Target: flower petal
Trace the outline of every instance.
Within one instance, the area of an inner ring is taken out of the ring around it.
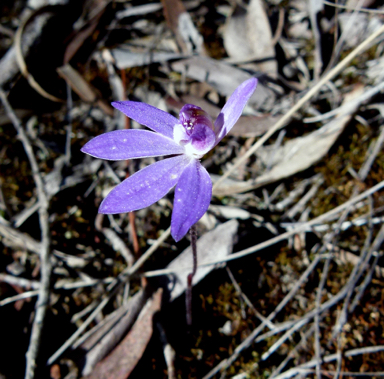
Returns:
[[[203,124],[197,124],[194,129],[193,133],[191,136],[191,144],[193,148],[192,151],[197,155],[202,156],[212,149],[215,145],[215,134],[212,129]],[[187,144],[185,149],[188,150]]]
[[[139,171],[125,180],[111,191],[103,201],[99,208],[99,213],[109,214],[124,213],[144,208],[156,202],[168,193],[176,184],[185,167],[190,163],[191,159],[184,155],[180,155],[157,162]]]
[[[252,95],[256,88],[258,80],[254,78],[251,78],[241,84],[234,92],[230,97],[227,102],[222,109],[214,124],[216,137],[216,144],[230,131],[241,115],[244,108],[249,99]]]
[[[114,102],[111,105],[123,113],[130,118],[147,127],[169,138],[173,138],[173,128],[176,123],[178,123],[178,119],[168,113],[157,108],[142,102],[126,101],[120,101]]]
[[[175,190],[174,206],[171,223],[171,234],[177,243],[182,238],[183,238],[193,224],[194,225],[204,214],[209,206],[212,194],[212,183],[208,173],[198,160],[192,160],[181,175]]]
[[[123,160],[136,158],[151,157],[176,154],[182,154],[185,149],[171,139],[160,134],[145,130],[116,130],[95,137],[84,146],[81,151],[97,158],[112,160]]]

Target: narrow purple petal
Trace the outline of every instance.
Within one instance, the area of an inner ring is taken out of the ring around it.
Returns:
[[[256,88],[258,80],[254,78],[251,78],[241,84],[234,92],[230,97],[227,102],[222,109],[214,124],[216,137],[216,144],[225,136],[226,136],[235,124],[241,115],[244,108],[249,99],[252,95]]]
[[[97,158],[112,160],[123,160],[137,158],[161,156],[165,155],[182,154],[185,149],[171,139],[160,134],[145,130],[116,130],[95,137],[84,146],[81,151]]]
[[[99,208],[99,213],[109,214],[124,213],[144,208],[156,202],[168,193],[177,183],[181,174],[186,167],[190,163],[191,159],[184,155],[180,155],[157,162],[139,171],[125,180],[111,191],[103,201]]]
[[[194,225],[204,214],[209,206],[212,194],[212,183],[208,173],[198,160],[192,160],[181,175],[175,190],[174,206],[171,223],[171,234],[177,243],[182,238],[183,238],[193,224]]]
[[[142,102],[126,101],[120,101],[114,102],[111,105],[123,113],[130,118],[147,127],[169,138],[173,138],[173,128],[176,123],[178,123],[178,119],[168,113],[157,108]]]

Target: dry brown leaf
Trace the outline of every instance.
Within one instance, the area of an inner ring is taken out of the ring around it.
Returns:
[[[96,90],[81,76],[79,72],[74,69],[70,64],[65,64],[64,66],[57,68],[57,71],[62,78],[65,79],[72,89],[78,94],[80,98],[86,102],[92,103],[96,101],[98,106],[108,115],[113,116],[114,114],[113,108],[111,106],[101,99],[97,99],[98,95]]]
[[[82,375],[89,375],[93,369],[116,345],[127,331],[133,324],[145,304],[147,297],[145,290],[140,290],[130,298],[126,305],[123,306],[114,312],[112,316],[108,316],[108,319],[103,326],[99,328],[86,339],[78,348],[79,351],[86,351],[86,354],[83,359],[83,364]]]
[[[205,82],[217,90],[221,95],[230,96],[237,87],[243,82],[252,77],[249,73],[225,63],[207,57],[195,56],[190,58],[178,61],[172,64],[172,68],[176,71],[182,73],[188,77],[197,80],[201,82]],[[275,103],[276,97],[274,92],[259,81],[257,89],[249,101],[250,104],[260,109],[270,110]]]
[[[101,17],[104,13],[106,7],[110,2],[110,0],[89,0],[87,5],[85,6],[86,10],[82,16],[87,16],[90,20],[76,23],[78,24],[82,23],[81,28],[77,32],[74,37],[68,45],[65,52],[63,63],[67,64],[81,47],[86,39],[90,37],[95,30],[99,23]]]
[[[240,117],[236,124],[231,130],[228,135],[250,138],[248,137],[257,137],[262,135],[266,132],[276,123],[277,123],[281,116],[272,116],[267,114],[259,117],[257,116],[244,116]]]
[[[153,294],[152,298],[148,300],[131,330],[115,349],[103,361],[98,364],[93,372],[85,378],[89,379],[127,379],[141,358],[153,333],[153,315],[160,310],[162,294],[162,289],[160,288]]]
[[[139,51],[132,51],[128,49],[123,46],[110,50],[115,62],[116,66],[120,69],[124,69],[148,65],[152,63],[165,62],[172,59],[177,59],[181,58],[185,55],[183,54],[171,52],[158,52],[147,49],[141,52]]]
[[[203,53],[204,49],[203,44],[203,38],[195,27],[189,14],[180,0],[162,0],[164,14],[168,25],[175,35],[177,42],[180,47],[182,52],[186,54],[190,54],[194,52],[199,53]]]
[[[40,255],[41,249],[41,243],[35,240],[27,234],[19,231],[11,226],[2,218],[0,218],[0,236],[2,236],[2,243],[6,246],[11,247],[15,249],[19,249],[33,252]]]
[[[71,65],[65,64],[64,66],[57,68],[57,71],[62,78],[66,80],[72,89],[83,101],[87,102],[91,102],[91,103],[95,101],[97,96],[95,91],[93,89],[85,80],[80,74],[79,72],[74,69]]]
[[[277,63],[275,59],[275,52],[270,25],[262,0],[251,0],[247,6],[236,5],[231,15],[227,20],[223,34],[223,40],[225,48],[229,56],[239,62],[243,62],[257,60],[266,60],[255,65],[260,71],[264,72],[273,77],[277,77]]]
[[[220,225],[211,231],[203,235],[197,242],[197,249],[198,265],[221,259],[231,254],[236,233],[239,225],[236,220],[232,220]],[[187,277],[191,270],[192,262],[192,252],[191,247],[188,247],[169,264],[166,269],[173,269],[172,280],[169,284],[170,292],[170,301],[172,301],[184,293],[187,286]],[[198,268],[193,280],[193,285],[197,284],[210,272],[216,267],[209,264],[209,266],[198,267]]]
[[[126,17],[147,15],[149,13],[155,12],[161,9],[162,8],[162,4],[158,3],[149,3],[147,4],[140,5],[134,6],[132,6],[126,9],[119,11],[116,12],[116,18],[120,20]]]

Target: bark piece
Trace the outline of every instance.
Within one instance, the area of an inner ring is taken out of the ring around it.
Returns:
[[[111,351],[118,343],[127,331],[132,326],[146,302],[147,296],[144,290],[141,290],[130,298],[126,305],[119,308],[107,321],[103,326],[99,328],[92,334],[79,346],[78,350],[87,351],[83,361],[84,365],[82,371],[82,375],[86,375],[90,374],[96,365],[111,352]]]
[[[141,358],[152,335],[153,331],[153,315],[160,310],[162,294],[162,289],[159,289],[147,302],[140,314],[135,324],[132,329],[110,355],[97,365],[95,369],[86,379],[127,379]]]

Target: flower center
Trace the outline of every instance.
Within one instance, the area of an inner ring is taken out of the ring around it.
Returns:
[[[181,110],[179,116],[179,123],[174,126],[174,140],[178,143],[186,148],[186,153],[198,158],[199,158],[211,149],[215,143],[215,134],[213,130],[214,129],[212,121],[209,115],[199,107],[187,103]]]

